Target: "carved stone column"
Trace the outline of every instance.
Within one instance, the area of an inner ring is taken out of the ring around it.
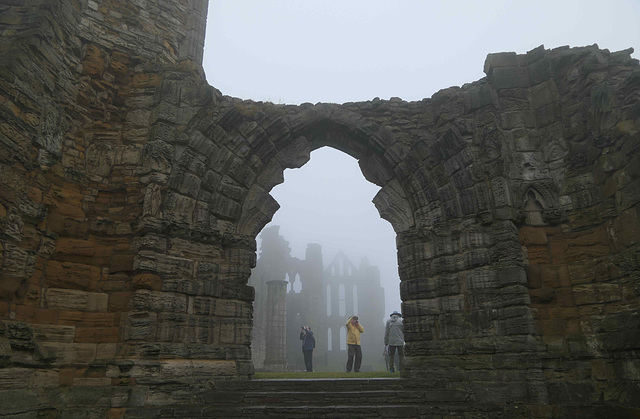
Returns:
[[[266,281],[267,289],[267,295],[266,320],[267,324],[266,329],[266,349],[264,365],[264,369],[268,371],[283,371],[287,369],[286,352],[286,297],[287,281],[281,280]]]

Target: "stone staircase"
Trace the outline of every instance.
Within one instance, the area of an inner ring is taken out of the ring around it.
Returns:
[[[262,380],[217,382],[214,389],[202,395],[204,404],[208,405],[204,416],[209,417],[262,417],[266,416],[288,418],[328,417],[335,418],[370,418],[375,417],[400,418],[417,418],[434,412],[430,409],[429,402],[461,404],[465,401],[465,394],[459,391],[433,388],[425,389],[415,382],[399,379],[353,379]]]

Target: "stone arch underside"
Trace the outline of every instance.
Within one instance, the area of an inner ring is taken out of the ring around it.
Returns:
[[[205,2],[125,2],[138,18],[126,21],[137,35],[121,42],[111,35],[121,32],[120,7],[103,1],[99,7],[71,1],[4,9],[3,34],[9,41],[2,51],[0,135],[0,378],[10,385],[0,387],[2,416],[86,410],[87,396],[95,415],[151,412],[161,403],[172,408],[186,405],[184,393],[197,397],[218,380],[251,377],[250,333],[253,289],[246,284],[255,260],[255,236],[278,207],[268,193],[287,167],[301,167],[315,147],[332,146],[357,158],[365,178],[382,188],[373,203],[396,231],[408,357],[405,376],[445,391],[441,402],[468,412],[515,413],[508,406],[525,405],[539,416],[562,417],[608,412],[634,413],[638,410],[639,262],[639,69],[629,50],[611,53],[596,46],[488,55],[485,65],[486,78],[414,103],[395,99],[333,105],[280,106],[226,98],[204,82],[201,65]],[[536,212],[535,223],[526,221],[529,208]],[[35,32],[25,22],[39,22]]]

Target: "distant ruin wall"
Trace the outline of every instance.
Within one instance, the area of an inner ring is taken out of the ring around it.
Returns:
[[[16,1],[1,6],[0,98],[0,416],[72,413],[142,416],[163,411],[186,418],[200,404],[213,381],[252,376],[250,345],[252,288],[246,284],[256,259],[255,237],[279,206],[267,192],[283,180],[283,169],[303,166],[314,149],[329,145],[357,158],[365,178],[381,187],[373,203],[397,233],[398,259],[407,341],[406,376],[465,392],[470,413],[478,404],[522,404],[534,415],[552,417],[582,416],[612,409],[632,415],[640,410],[639,312],[640,68],[628,51],[611,53],[596,46],[488,55],[484,79],[458,88],[448,88],[423,101],[377,100],[362,103],[285,106],[227,98],[205,83],[201,63],[206,1],[63,1]]]

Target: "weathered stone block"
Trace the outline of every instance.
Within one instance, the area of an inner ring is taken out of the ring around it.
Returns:
[[[95,360],[96,354],[96,343],[66,343],[44,342],[39,344],[46,356],[47,359],[52,361],[53,365],[86,365]]]
[[[530,93],[531,100],[531,104],[534,109],[544,106],[559,100],[559,94],[555,83],[553,80],[549,80],[531,88]]]
[[[94,313],[82,311],[71,311],[61,310],[55,312],[57,315],[57,323],[64,325],[78,326],[101,327],[115,326],[116,324],[117,317],[115,313]]]
[[[579,285],[573,287],[573,294],[576,305],[591,304],[599,304],[621,300],[621,290],[619,284],[594,283]]]
[[[108,294],[93,293],[75,290],[50,288],[46,291],[45,300],[47,307],[51,309],[88,311],[106,311],[108,298]]]
[[[509,67],[516,67],[522,65],[524,61],[522,56],[518,56],[515,52],[503,52],[501,53],[492,53],[488,54],[484,64],[484,70],[485,74],[490,75],[494,68]]]
[[[54,288],[64,288],[88,291],[93,290],[97,290],[98,284],[102,276],[100,267],[70,262],[63,262],[52,260],[47,263],[45,274],[45,282],[47,286]],[[89,249],[93,249],[93,246],[89,246],[84,249]]]
[[[135,291],[131,300],[131,308],[135,311],[141,311],[164,312],[162,311],[181,313],[186,313],[187,304],[186,303],[187,297],[183,294],[145,290],[139,290]]]
[[[119,327],[77,327],[76,330],[75,341],[81,343],[110,343],[118,341],[119,331]]]
[[[526,67],[503,67],[495,68],[494,66],[489,77],[490,82],[496,90],[516,88],[526,88],[530,86],[530,80],[528,70]]]
[[[32,326],[33,334],[33,339],[37,341],[52,342],[64,342],[69,343],[74,341],[74,339],[76,328],[72,326],[44,325],[36,324]]]

